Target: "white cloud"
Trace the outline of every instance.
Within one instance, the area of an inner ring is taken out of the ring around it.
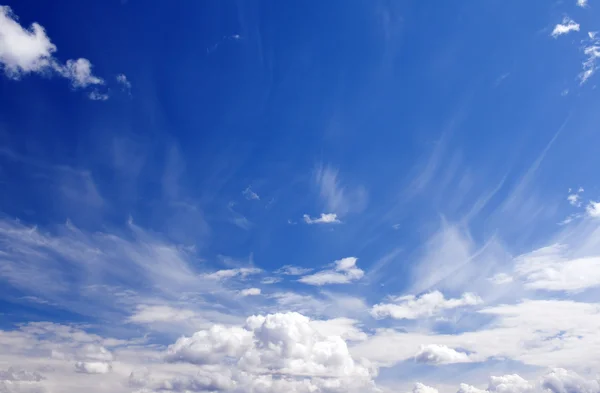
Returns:
[[[412,390],[412,393],[438,393],[438,390],[432,387],[426,385],[422,383],[416,382]]]
[[[586,8],[588,5],[588,0],[577,0],[577,6],[584,8]]]
[[[91,100],[100,101],[105,101],[109,99],[109,96],[110,95],[101,93],[95,90],[89,93],[88,96]]]
[[[491,282],[497,285],[501,285],[510,283],[514,280],[512,276],[508,274],[504,273],[498,273],[493,276],[490,279]]]
[[[284,313],[249,317],[244,327],[227,327],[216,325],[208,330],[196,332],[192,337],[182,337],[167,349],[165,359],[171,362],[188,362],[199,366],[220,365],[226,362],[230,365],[226,376],[236,381],[240,391],[254,391],[253,386],[263,386],[260,391],[271,392],[285,391],[294,392],[322,391],[343,392],[376,391],[373,379],[376,371],[367,363],[353,359],[344,340],[338,336],[324,336],[312,327],[310,319],[297,313]],[[274,374],[278,376],[278,383],[273,378]]]
[[[315,177],[316,183],[319,189],[320,196],[325,207],[330,211],[342,216],[350,212],[355,212],[363,210],[367,202],[367,191],[362,187],[352,187],[342,184],[339,178],[339,171],[328,164],[327,166],[320,165],[316,170]]]
[[[250,275],[260,274],[262,270],[258,268],[238,268],[234,269],[226,269],[217,271],[212,273],[206,274],[203,277],[214,280],[221,280],[228,279],[236,277],[239,277],[243,279]]]
[[[434,316],[439,314],[446,310],[462,307],[478,305],[482,303],[482,299],[473,293],[464,293],[461,298],[453,299],[445,299],[444,295],[438,291],[433,291],[417,297],[413,295],[391,298],[392,303],[383,303],[374,305],[371,311],[371,315],[378,319],[386,318],[401,319],[415,319]]]
[[[282,281],[283,280],[279,277],[266,277],[260,280],[261,284],[263,284],[268,285],[277,283]]]
[[[45,70],[51,66],[53,62],[53,54],[56,50],[56,46],[49,39],[43,27],[34,22],[29,29],[24,29],[18,22],[18,18],[13,13],[9,6],[0,6],[0,62],[3,66],[6,73],[9,77],[18,78],[23,74],[34,72],[39,72]]]
[[[347,284],[360,279],[364,276],[364,271],[357,267],[356,266],[357,258],[353,257],[348,257],[341,259],[334,262],[334,268],[332,269],[323,270],[319,272],[301,277],[298,281],[310,285],[322,286],[328,284]]]
[[[105,362],[75,362],[75,370],[80,373],[93,374],[105,374],[111,371],[112,367],[111,365]]]
[[[367,334],[362,331],[357,327],[358,321],[354,319],[343,317],[325,320],[311,320],[310,325],[324,337],[334,336],[338,336],[347,341],[362,341],[368,338]]]
[[[248,200],[260,200],[260,198],[258,194],[251,189],[251,186],[248,186],[242,193],[243,196]]]
[[[583,52],[586,58],[582,64],[583,71],[579,75],[580,80],[580,84],[584,84],[595,73],[598,68],[597,66],[597,62],[600,57],[600,39],[597,35],[597,32],[588,32],[588,40],[584,42]]]
[[[245,297],[246,296],[257,296],[261,294],[261,289],[259,288],[248,288],[240,291],[240,295]]]
[[[600,218],[600,202],[590,201],[587,207],[586,208],[586,212],[589,217],[596,218]]]
[[[289,265],[285,265],[275,271],[274,273],[278,274],[289,275],[302,275],[308,273],[314,269],[300,267]]]
[[[562,23],[556,25],[553,30],[551,34],[551,36],[555,38],[561,35],[567,34],[570,32],[575,31],[579,31],[580,29],[580,25],[568,17],[564,17]]]
[[[69,60],[63,65],[53,56],[57,49],[40,24],[34,22],[28,30],[20,25],[17,17],[8,6],[0,6],[0,64],[9,78],[18,79],[22,76],[31,73],[56,73],[70,80],[73,86],[77,88],[84,88],[91,85],[103,85],[103,80],[93,75],[91,70],[92,66],[89,60],[82,58],[75,60]],[[96,100],[100,99],[106,94],[95,94],[91,93],[89,97]]]
[[[97,85],[105,83],[102,79],[97,77],[92,74],[92,66],[89,60],[83,58],[75,60],[67,60],[65,66],[60,68],[60,71],[62,75],[71,80],[74,87],[79,88],[83,88],[92,85]]]
[[[341,221],[337,218],[337,214],[333,213],[321,213],[320,217],[316,218],[311,218],[308,214],[304,214],[303,217],[304,222],[308,224],[334,224],[341,223]]]
[[[541,383],[542,387],[553,393],[596,393],[600,392],[600,383],[596,380],[586,380],[576,373],[560,368],[558,368],[553,370],[542,378]]]
[[[139,323],[169,322],[189,320],[196,317],[196,313],[191,310],[175,308],[167,305],[139,305],[135,313],[128,318],[128,322]]]
[[[569,193],[567,197],[568,202],[573,206],[578,207],[582,206],[581,205],[581,195],[584,191],[584,189],[580,187],[576,192],[572,192],[571,188],[570,190],[569,188]]]
[[[431,344],[423,346],[415,356],[415,361],[420,363],[433,364],[437,365],[440,364],[466,363],[471,361],[467,353],[456,351],[456,350],[445,345],[439,345]]]
[[[593,354],[600,350],[597,329],[600,318],[597,304],[560,300],[526,300],[516,304],[499,305],[478,310],[473,316],[484,317],[491,322],[475,329],[455,334],[443,334],[428,332],[397,331],[392,329],[380,329],[366,340],[353,347],[353,355],[365,357],[379,364],[392,365],[398,362],[413,359],[415,354],[420,350],[420,345],[426,345],[432,342],[452,348],[459,348],[469,354],[471,362],[483,362],[490,359],[502,358],[537,367],[556,367],[600,369],[600,362]]]
[[[525,287],[529,289],[540,289],[552,291],[578,291],[593,287],[600,286],[600,256],[573,257],[573,251],[563,245],[556,244],[519,256],[516,260],[515,273],[525,281]]]
[[[129,91],[130,90],[132,86],[130,81],[128,79],[125,74],[118,74],[116,77],[116,82],[123,86],[123,88]]]
[[[38,382],[44,379],[44,378],[40,373],[36,371],[32,371],[17,369],[11,367],[5,371],[0,369],[0,381],[19,381],[34,382]]]

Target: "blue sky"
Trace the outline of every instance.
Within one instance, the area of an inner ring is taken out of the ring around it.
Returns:
[[[0,392],[323,392],[499,392],[598,393],[600,250],[600,185],[597,180],[598,68],[600,64],[599,7],[595,0],[448,2],[335,1],[306,3],[237,1],[204,2],[76,1],[50,2],[23,0],[3,4],[0,13]]]

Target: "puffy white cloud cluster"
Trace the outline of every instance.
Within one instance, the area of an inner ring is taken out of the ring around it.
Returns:
[[[44,28],[39,23],[32,23],[29,29],[23,27],[19,22],[18,18],[8,6],[0,6],[0,66],[9,78],[18,79],[27,74],[34,73],[58,74],[70,80],[74,88],[83,88],[93,85],[104,85],[103,79],[93,75],[91,62],[87,59],[67,60],[64,65],[56,59],[54,55],[57,50],[56,45],[52,43]],[[89,94],[90,99],[101,100],[107,99],[108,95],[94,91]]]
[[[342,222],[338,219],[337,214],[333,213],[321,213],[320,217],[313,218],[308,215],[309,214],[304,214],[303,217],[304,222],[308,224],[337,224]]]
[[[461,384],[457,393],[532,393],[536,392],[557,393],[598,393],[600,390],[600,385],[598,380],[592,379],[588,380],[574,372],[560,368],[556,368],[551,370],[544,375],[536,382],[530,382],[516,374],[500,376],[491,376],[487,389],[481,389],[471,385],[465,384]]]
[[[470,362],[471,360],[468,354],[463,352],[458,351],[445,345],[438,345],[432,344],[423,346],[415,356],[415,361],[420,363],[435,364],[442,364],[463,363]]]
[[[549,371],[538,380],[533,382],[528,381],[517,374],[511,374],[500,376],[491,376],[486,390],[475,386],[464,383],[460,383],[457,393],[566,393],[598,393],[600,389],[599,381],[594,379],[588,380],[574,372],[560,368],[556,368]],[[439,393],[436,388],[420,383],[416,383],[413,389],[413,393]]]
[[[478,296],[472,293],[464,293],[460,298],[446,299],[442,293],[438,291],[433,291],[417,297],[413,295],[389,298],[393,303],[383,303],[374,305],[371,311],[372,316],[379,319],[385,318],[402,319],[416,319],[424,317],[429,317],[440,314],[445,310],[468,306],[473,306],[482,304],[482,299]]]
[[[573,31],[580,31],[580,25],[567,16],[565,16],[562,21],[562,23],[556,24],[551,34],[555,38],[562,35],[567,34]]]
[[[347,257],[336,261],[335,260],[333,269],[323,270],[319,272],[301,277],[298,281],[310,285],[320,286],[328,284],[347,284],[360,279],[364,276],[364,271],[356,266],[357,258],[355,257]]]
[[[297,313],[291,312],[249,317],[244,327],[214,325],[209,329],[197,332],[192,337],[182,337],[167,349],[165,359],[169,362],[184,362],[201,365],[203,372],[208,372],[210,367],[219,367],[225,365],[230,375],[228,380],[219,382],[225,391],[238,387],[236,391],[279,392],[361,392],[376,391],[373,379],[377,372],[365,359],[359,362],[352,358],[345,341],[339,336],[324,336],[313,327],[309,318]],[[176,382],[187,386],[198,384],[197,380],[187,380]],[[200,379],[208,383],[213,380],[207,375]]]

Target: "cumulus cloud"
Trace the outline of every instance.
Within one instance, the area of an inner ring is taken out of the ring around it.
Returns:
[[[544,376],[541,381],[542,387],[553,393],[596,393],[600,392],[600,383],[596,380],[586,380],[575,372],[566,370],[561,368],[556,368]]]
[[[422,295],[419,297],[412,295],[389,298],[393,303],[386,303],[376,304],[371,311],[371,315],[378,319],[386,318],[401,319],[415,319],[437,315],[446,310],[462,307],[479,305],[483,303],[482,299],[473,293],[464,293],[461,298],[451,299],[445,299],[444,295],[438,291],[434,291]]]
[[[551,35],[555,38],[562,35],[567,34],[573,31],[579,31],[581,26],[570,18],[565,16],[563,19],[562,23],[557,24],[552,31]]]
[[[0,6],[0,61],[4,68],[5,73],[10,77],[17,78],[24,74],[46,70],[53,64],[53,53],[56,52],[56,47],[49,39],[43,27],[34,22],[29,29],[23,28],[18,22],[18,18],[12,12],[11,8],[7,6]]]
[[[600,256],[575,257],[572,251],[565,245],[555,244],[520,256],[516,259],[515,272],[525,283],[525,287],[531,289],[540,289],[552,291],[578,291],[600,285]]]
[[[600,202],[590,201],[587,207],[586,208],[586,212],[589,217],[594,218],[600,218]]]
[[[240,295],[245,297],[248,296],[257,296],[261,294],[261,289],[259,288],[248,288],[240,291]]]
[[[297,313],[290,312],[249,317],[243,327],[228,327],[216,325],[207,330],[196,332],[192,337],[182,337],[166,350],[165,359],[170,362],[186,362],[202,366],[212,365],[229,364],[233,379],[238,383],[251,384],[263,384],[266,392],[288,391],[293,392],[315,391],[340,392],[374,391],[374,380],[375,370],[365,361],[358,362],[352,357],[344,340],[338,336],[324,336],[314,329],[309,318]],[[240,391],[254,391],[249,387]],[[299,389],[302,384],[306,384],[305,388]],[[278,376],[277,381],[272,378]]]
[[[416,382],[412,390],[412,393],[438,393],[438,390],[432,387],[426,385],[422,383]]]
[[[415,361],[419,363],[434,364],[436,365],[441,364],[466,363],[471,361],[469,355],[463,352],[456,351],[456,350],[445,345],[438,345],[432,344],[430,345],[422,346],[418,353],[415,356]]]
[[[75,362],[75,368],[76,372],[80,373],[91,374],[105,374],[111,371],[112,367],[109,363],[103,362]]]
[[[460,384],[458,393],[532,393],[536,392],[565,393],[598,393],[600,390],[600,386],[597,380],[587,380],[581,376],[574,372],[560,368],[556,368],[549,371],[538,380],[533,382],[528,381],[517,374],[512,374],[501,376],[491,376],[487,389],[481,389],[464,383]]]
[[[97,77],[92,74],[92,66],[89,60],[82,58],[75,60],[67,60],[67,61],[64,67],[59,68],[59,70],[66,78],[70,79],[74,87],[81,88],[91,85],[96,85],[105,83],[102,79]]]
[[[586,8],[588,5],[588,0],[577,0],[577,6],[578,6],[582,8]]]
[[[9,78],[18,79],[25,75],[32,73],[44,73],[48,74],[55,73],[69,79],[75,88],[82,88],[92,85],[100,85],[105,82],[92,74],[92,66],[89,60],[82,58],[75,60],[69,60],[63,65],[54,57],[57,47],[51,41],[43,27],[37,23],[33,23],[28,29],[20,25],[17,17],[8,6],[0,6],[0,64]],[[90,99],[98,99],[105,96],[99,93],[90,95]]]
[[[337,214],[333,213],[322,213],[319,217],[315,218],[311,218],[308,214],[304,214],[303,217],[304,222],[308,224],[334,224],[341,223],[341,221],[337,218]]]
[[[301,277],[298,281],[310,285],[322,286],[328,284],[347,284],[360,279],[364,276],[364,271],[357,267],[356,268],[357,257],[347,257],[336,261],[335,260],[333,269],[323,270],[319,272]]]

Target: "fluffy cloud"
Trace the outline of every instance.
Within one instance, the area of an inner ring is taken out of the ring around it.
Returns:
[[[202,366],[228,364],[234,383],[255,386],[263,386],[266,392],[288,391],[293,392],[315,391],[319,392],[374,391],[374,381],[375,370],[364,361],[358,362],[353,359],[344,340],[336,335],[324,336],[313,327],[309,318],[297,313],[285,313],[249,317],[244,327],[228,327],[216,325],[207,330],[200,331],[189,337],[182,337],[167,349],[165,359],[170,362],[187,362]],[[251,387],[240,391],[254,391]]]
[[[541,377],[538,381],[530,382],[516,374],[490,377],[488,388],[486,390],[477,388],[467,384],[460,384],[459,393],[531,393],[535,392],[566,393],[596,393],[600,391],[600,386],[597,380],[587,380],[573,371],[569,371],[561,368],[556,368],[551,370]]]
[[[5,72],[9,77],[18,78],[23,74],[34,72],[39,72],[52,66],[53,62],[53,54],[56,50],[56,46],[49,39],[43,27],[34,22],[29,29],[25,29],[18,23],[18,19],[12,12],[9,6],[0,6],[0,62],[4,67]]]
[[[541,386],[553,393],[595,393],[600,392],[600,383],[596,380],[586,380],[575,372],[566,370],[561,368],[557,368],[544,376],[541,381]]]
[[[75,370],[80,373],[93,374],[105,374],[111,371],[112,368],[110,364],[105,362],[75,362]]]
[[[82,58],[75,60],[68,60],[65,65],[59,70],[66,78],[70,79],[74,87],[81,88],[91,85],[104,84],[103,80],[93,75],[91,70],[92,66],[89,60]]]
[[[590,202],[586,208],[587,215],[592,218],[600,218],[600,202],[590,201]]]
[[[582,290],[600,285],[600,257],[596,256],[579,257],[565,245],[555,244],[518,257],[516,261],[515,271],[525,282],[525,287],[531,289],[541,289],[553,291],[577,291]]]
[[[245,297],[246,296],[256,296],[261,294],[261,289],[259,288],[248,288],[240,291],[240,295]]]
[[[588,5],[588,0],[577,0],[577,6],[584,8],[586,8]]]
[[[313,274],[301,277],[298,281],[309,285],[321,286],[328,284],[347,284],[360,279],[364,276],[364,271],[357,267],[356,266],[357,258],[353,257],[348,257],[335,261],[333,269],[324,270]]]
[[[33,23],[28,30],[19,24],[17,17],[8,6],[0,6],[0,64],[9,78],[18,79],[22,76],[31,73],[56,73],[70,80],[73,86],[77,88],[82,88],[92,85],[100,85],[104,83],[102,79],[92,75],[92,66],[89,60],[82,58],[75,60],[68,60],[63,66],[53,55],[58,49],[51,41],[43,27],[37,23]],[[90,99],[101,99],[106,95],[98,93],[91,94]]]
[[[575,31],[579,31],[580,29],[580,25],[568,17],[564,17],[562,23],[556,25],[553,30],[551,34],[551,36],[555,38],[561,35],[567,34],[570,32]]]
[[[417,297],[413,295],[391,298],[392,303],[386,303],[376,304],[371,311],[371,315],[376,318],[380,319],[389,317],[395,319],[415,319],[437,315],[446,310],[462,307],[478,305],[482,303],[482,299],[476,295],[471,293],[464,293],[461,298],[453,299],[445,299],[444,295],[438,291],[433,291]]]
[[[412,390],[412,393],[438,393],[438,390],[432,387],[426,385],[422,383],[416,382]]]
[[[308,224],[334,224],[341,223],[341,221],[337,218],[337,214],[333,213],[323,213],[317,218],[311,218],[308,214],[304,214],[303,217],[304,222]]]
[[[418,353],[415,356],[415,361],[428,364],[442,364],[463,363],[470,362],[469,355],[463,352],[459,352],[454,349],[444,345],[437,345],[433,344],[431,345],[422,346]]]

